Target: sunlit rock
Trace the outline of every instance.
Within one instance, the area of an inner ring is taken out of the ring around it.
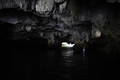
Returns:
[[[96,37],[101,37],[101,33],[98,29],[95,34]]]
[[[50,12],[52,9],[54,4],[54,0],[38,0],[36,6],[36,11],[40,13],[41,14],[45,13],[46,12]]]
[[[92,31],[92,35],[94,38],[98,38],[102,36],[100,35],[102,35],[100,30],[96,29],[93,29]]]

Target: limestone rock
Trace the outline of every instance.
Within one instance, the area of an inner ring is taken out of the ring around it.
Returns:
[[[52,9],[54,4],[54,0],[38,0],[36,5],[35,8],[36,6],[36,11],[42,14],[46,12],[50,12]]]

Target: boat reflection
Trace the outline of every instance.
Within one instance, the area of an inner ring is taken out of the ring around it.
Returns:
[[[61,53],[63,57],[63,62],[66,67],[71,67],[72,65],[74,52],[73,49],[65,49],[64,51],[63,49]]]

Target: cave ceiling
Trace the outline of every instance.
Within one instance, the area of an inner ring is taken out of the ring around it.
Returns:
[[[103,33],[108,33],[106,32],[105,32],[104,27],[108,29],[112,29],[114,33],[115,32],[119,32],[118,33],[120,32],[118,31],[111,26],[114,26],[119,27],[120,15],[118,14],[120,13],[119,8],[120,7],[119,4],[120,0],[0,0],[0,18],[1,24],[4,23],[12,24],[15,28],[11,28],[14,30],[11,30],[15,33],[12,39],[19,39],[18,35],[22,35],[27,33],[31,33],[33,36],[34,34],[38,37],[40,37],[48,39],[50,43],[54,43],[56,40],[58,41],[63,39],[63,41],[66,40],[65,37],[69,39],[68,41],[75,42],[80,42],[81,40],[85,41],[89,41],[90,36],[91,36],[95,35],[95,33],[92,34],[94,35],[90,35],[93,30],[98,30],[102,32]],[[107,27],[108,25],[109,27],[109,28]]]

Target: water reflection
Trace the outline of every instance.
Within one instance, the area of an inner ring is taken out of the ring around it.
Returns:
[[[25,72],[26,79],[30,79],[29,80],[33,78],[34,80],[35,78],[35,77],[40,79],[41,78],[48,78],[54,80],[78,80],[75,78],[78,78],[80,80],[84,78],[87,78],[86,73],[87,75],[87,69],[88,65],[84,64],[83,64],[86,59],[86,56],[83,57],[80,52],[78,53],[77,53],[72,49],[61,49],[45,50],[33,48],[33,49],[34,50],[30,49],[29,54],[27,49],[24,49],[27,51],[23,52],[22,53],[21,48],[19,52],[17,49],[17,51],[13,53],[13,65],[12,69],[13,67],[13,72],[18,72],[22,70],[23,68],[23,72]],[[41,74],[43,75],[40,75]]]
[[[84,57],[86,53],[86,48],[84,47],[83,46],[82,53]]]
[[[66,67],[71,67],[72,65],[74,52],[72,49],[64,49],[66,50],[62,50],[62,53],[61,51],[63,58],[63,62]]]
[[[64,67],[66,74],[64,75],[68,78],[66,79],[76,79],[76,76],[78,78],[79,76],[79,79],[83,79],[86,78],[84,79],[88,78],[87,75],[88,75],[88,71],[87,58],[85,55],[86,54],[85,49],[86,48],[83,48],[83,52],[81,53],[79,52],[77,53],[71,48],[67,49],[62,49],[61,53],[62,57],[61,60],[60,64],[61,62],[61,67]]]

